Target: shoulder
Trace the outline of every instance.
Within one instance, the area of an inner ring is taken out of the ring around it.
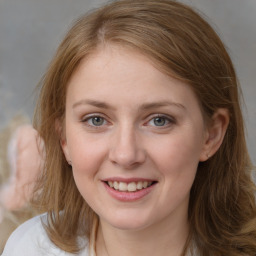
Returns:
[[[44,214],[33,218],[29,220],[17,228],[10,237],[7,242],[4,250],[2,256],[36,256],[34,255],[41,256],[72,256],[73,254],[68,253],[55,246],[49,239],[45,230],[42,223],[46,223],[47,217],[48,215]],[[80,254],[87,256],[88,253],[86,247]],[[86,245],[89,241],[84,241]]]

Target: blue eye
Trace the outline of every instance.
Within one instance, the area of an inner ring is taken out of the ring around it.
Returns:
[[[162,117],[155,117],[154,119],[153,117],[153,122],[155,126],[164,126],[167,122],[166,118]]]
[[[105,120],[101,117],[95,116],[97,117],[93,117],[92,116],[91,121],[94,126],[100,126],[104,124]]]
[[[152,126],[159,127],[163,127],[169,125],[170,123],[174,123],[174,121],[172,119],[165,116],[157,116],[153,118],[149,121],[149,123],[148,124]]]
[[[106,120],[102,117],[98,116],[91,116],[93,117],[89,117],[82,121],[88,124],[89,126],[93,126],[97,127],[102,126],[106,124]]]

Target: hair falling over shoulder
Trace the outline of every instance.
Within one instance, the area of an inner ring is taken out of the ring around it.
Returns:
[[[60,140],[64,132],[64,119],[67,83],[81,61],[105,44],[116,44],[134,49],[151,59],[157,68],[162,72],[186,82],[194,90],[199,102],[206,121],[210,120],[215,111],[219,108],[224,108],[229,111],[230,121],[228,129],[223,142],[217,153],[204,162],[199,163],[197,174],[191,192],[189,207],[190,234],[185,251],[193,244],[197,250],[197,255],[229,256],[248,255],[256,255],[256,221],[255,186],[252,180],[252,172],[253,168],[248,154],[245,137],[244,124],[240,103],[241,92],[231,60],[223,44],[214,30],[203,18],[189,7],[175,1],[167,0],[141,0],[137,1],[129,0],[122,0],[110,3],[80,18],[71,29],[59,47],[41,83],[41,89],[33,123],[45,142],[46,152],[45,168],[37,187],[38,194],[34,201],[40,209],[49,213],[49,224],[46,228],[50,238],[58,246],[68,252],[78,252],[77,235],[89,235],[91,220],[94,214],[90,208],[83,199],[76,187],[72,174],[71,168],[66,161],[60,146]]]

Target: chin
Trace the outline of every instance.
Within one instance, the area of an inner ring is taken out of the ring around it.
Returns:
[[[140,214],[127,214],[127,213],[123,215],[113,216],[111,218],[105,219],[106,222],[113,227],[122,230],[140,230],[145,228],[149,226],[150,224],[149,220],[146,218],[142,218],[144,217]]]
[[[127,222],[127,221],[125,222],[113,223],[112,226],[117,229],[121,230],[132,231],[136,231],[141,230],[147,227],[147,225],[140,223],[134,223],[133,221]]]

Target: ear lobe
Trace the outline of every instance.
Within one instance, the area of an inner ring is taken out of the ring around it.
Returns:
[[[206,137],[204,146],[200,157],[200,161],[204,161],[208,160],[208,158],[215,154],[221,145],[223,141],[229,122],[229,112],[227,109],[223,108],[219,108],[214,114],[211,119],[211,123],[209,125],[207,129],[207,135]]]
[[[55,123],[55,128],[57,133],[59,137],[60,145],[67,161],[68,163],[70,160],[69,152],[66,139],[65,130],[66,129],[63,129],[64,124],[60,120],[56,120]]]

